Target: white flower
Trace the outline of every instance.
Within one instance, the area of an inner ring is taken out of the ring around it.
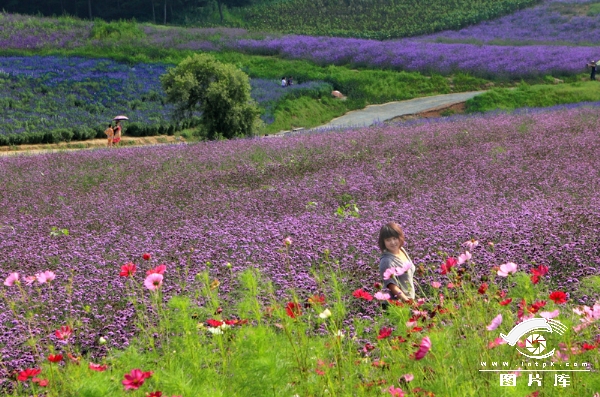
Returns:
[[[338,330],[338,331],[334,333],[334,336],[339,337],[341,339],[345,338],[344,337],[344,334],[342,330]]]
[[[325,319],[329,318],[332,314],[330,310],[329,309],[325,309],[322,313],[319,314],[319,317],[323,319]]]
[[[207,330],[211,333],[215,335],[222,335],[223,333],[222,329],[220,328],[208,327]]]

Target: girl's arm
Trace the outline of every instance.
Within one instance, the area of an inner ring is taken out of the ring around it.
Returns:
[[[398,297],[404,302],[410,302],[411,300],[398,286],[392,283],[388,283],[387,287],[394,295]]]

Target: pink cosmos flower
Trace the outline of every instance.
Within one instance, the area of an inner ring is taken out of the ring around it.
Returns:
[[[153,273],[149,275],[148,275],[144,281],[144,286],[148,289],[152,291],[155,291],[159,289],[162,285],[163,279],[163,274]]]
[[[467,248],[468,250],[473,251],[475,247],[476,247],[479,245],[479,241],[474,239],[473,239],[466,241],[461,245]]]
[[[441,283],[436,281],[431,282],[431,284],[432,287],[437,289],[441,287]]]
[[[72,334],[73,330],[70,326],[66,325],[68,326],[61,326],[60,329],[56,330],[55,332],[55,336],[61,340],[65,340],[69,338]]]
[[[47,282],[50,282],[54,280],[56,276],[53,272],[48,270],[41,273],[36,274],[35,276],[37,280],[40,284],[43,284]]]
[[[390,295],[390,294],[379,291],[374,295],[375,299],[380,300],[388,300],[391,298]]]
[[[393,384],[388,390],[389,393],[394,397],[404,397],[405,395],[402,389],[400,388],[394,388]]]
[[[447,288],[452,289],[455,287],[454,283],[450,282],[447,284]]]
[[[506,344],[507,343],[504,339],[497,337],[499,338],[496,338],[491,342],[488,344],[488,348],[492,349],[493,348],[502,344]]]
[[[405,381],[406,382],[410,382],[415,379],[413,374],[405,374],[401,376],[400,379]]]
[[[125,390],[131,390],[129,389],[137,390],[141,386],[142,386],[146,379],[152,377],[153,372],[149,371],[147,372],[143,372],[139,369],[133,369],[129,373],[124,375],[125,380],[122,381],[122,383],[125,387]]]
[[[497,274],[502,277],[506,277],[509,275],[507,274],[512,274],[516,273],[517,269],[517,265],[515,263],[509,262],[508,263],[501,265],[499,270],[498,270]]]
[[[418,350],[414,355],[414,360],[419,360],[425,357],[425,356],[431,348],[432,344],[430,338],[426,335],[422,340]]]
[[[466,251],[466,252],[460,255],[459,255],[457,264],[460,265],[468,261],[472,258],[472,255],[468,252],[470,251]]]
[[[129,262],[121,266],[121,270],[119,275],[122,277],[131,277],[135,274],[136,270],[136,265],[133,263]]]
[[[457,265],[457,263],[458,263],[456,259],[452,257],[448,257],[445,262],[442,265],[441,263],[440,272],[443,276],[444,275],[451,271],[451,268]]]
[[[388,338],[392,334],[393,330],[392,328],[384,327],[380,329],[379,334],[377,337],[379,340]]]
[[[284,245],[288,246],[292,244],[292,240],[289,236],[284,239]]]
[[[15,283],[18,284],[19,282],[19,274],[15,272],[10,274],[9,275],[5,280],[4,283],[5,286],[9,286],[10,287],[14,285]]]
[[[501,314],[497,315],[492,321],[490,325],[487,326],[487,330],[490,331],[492,331],[496,329],[501,324],[503,319]]]
[[[400,276],[402,275],[412,267],[412,263],[408,263],[400,267],[394,267],[386,269],[383,276],[384,280],[386,280],[390,279],[395,276]]]
[[[162,264],[153,269],[148,270],[146,273],[147,277],[148,276],[152,274],[164,274],[164,273],[166,269],[166,265]]]
[[[101,372],[105,371],[108,367],[107,365],[96,364],[91,362],[89,364],[89,369],[92,370],[96,371]]]
[[[36,277],[34,276],[27,276],[26,278],[25,276],[25,281],[27,285],[31,285],[35,280],[36,282]]]
[[[539,314],[540,316],[547,319],[551,319],[557,317],[560,313],[559,309],[557,309],[551,312],[547,311],[541,312]]]

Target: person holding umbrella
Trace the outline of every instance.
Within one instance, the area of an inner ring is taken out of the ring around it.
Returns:
[[[116,122],[114,129],[114,133],[113,144],[117,144],[120,142],[122,133],[122,128],[120,124],[121,120],[128,120],[127,116],[121,115],[120,116],[116,116],[114,119]]]

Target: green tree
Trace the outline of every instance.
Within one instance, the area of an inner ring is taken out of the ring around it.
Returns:
[[[202,123],[210,140],[222,136],[226,138],[249,136],[255,132],[260,121],[259,117],[260,111],[250,96],[250,90],[249,77],[243,72],[232,65],[221,63],[208,54],[196,54],[185,59],[176,67],[171,69],[160,78],[163,87],[167,95],[167,101],[175,104],[176,108],[175,114],[176,118],[181,119],[192,116],[194,112],[202,111]]]

